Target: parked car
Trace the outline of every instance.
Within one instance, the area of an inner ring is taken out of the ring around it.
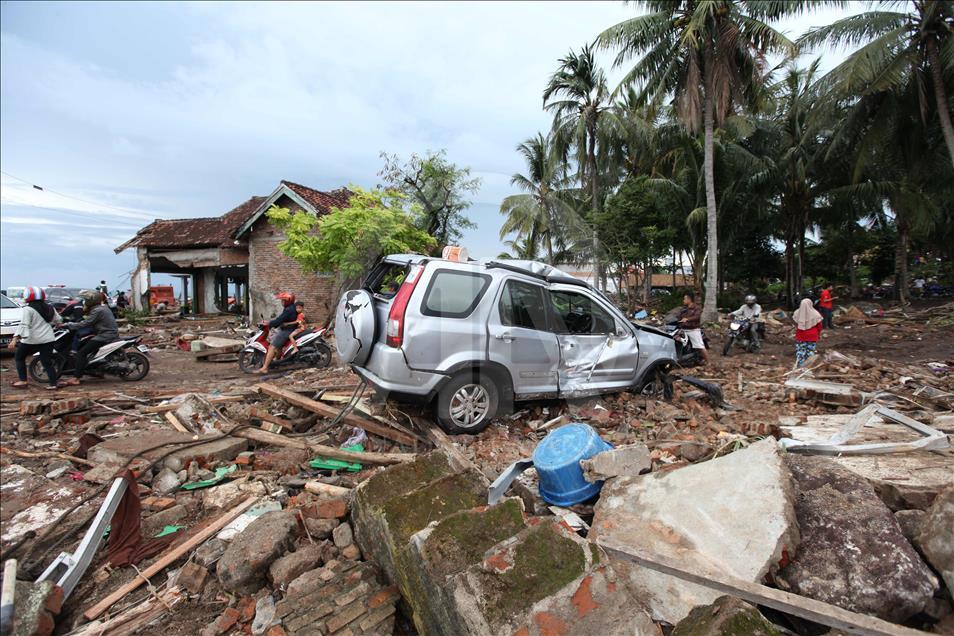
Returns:
[[[12,339],[21,321],[22,310],[21,306],[16,303],[5,295],[0,295],[0,347],[6,347]]]
[[[82,302],[81,296],[82,288],[77,288],[61,286],[50,286],[44,288],[48,302],[51,303],[58,312],[62,312],[65,307],[75,300]]]
[[[589,284],[545,264],[528,261],[459,262],[416,255],[392,255],[383,259],[369,274],[363,288],[347,291],[337,306],[335,334],[339,356],[380,393],[393,399],[433,404],[440,425],[450,433],[476,433],[484,429],[497,413],[519,400],[583,396],[643,387],[676,362],[674,339],[655,330],[645,330],[627,320],[624,314]]]

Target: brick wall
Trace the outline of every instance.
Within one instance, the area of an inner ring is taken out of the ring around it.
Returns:
[[[273,298],[280,291],[290,291],[306,304],[304,310],[309,324],[322,325],[334,312],[338,299],[334,297],[335,285],[335,276],[303,272],[295,262],[281,253],[277,245],[284,239],[284,234],[269,224],[264,215],[249,232],[249,267],[250,319],[255,323],[275,317],[281,310],[281,304]],[[301,211],[300,207],[284,196],[276,203],[281,207],[286,207],[293,211]]]

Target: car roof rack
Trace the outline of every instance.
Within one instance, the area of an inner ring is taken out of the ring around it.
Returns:
[[[487,268],[499,268],[530,276],[547,282],[569,284],[588,288],[592,287],[587,282],[577,278],[550,265],[534,261],[516,260],[507,261],[491,260],[484,263]]]

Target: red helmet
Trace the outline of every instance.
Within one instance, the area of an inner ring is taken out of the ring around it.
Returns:
[[[24,296],[24,301],[28,303],[39,300],[42,301],[46,300],[45,290],[40,287],[30,286],[25,289]]]
[[[294,304],[296,299],[295,295],[289,292],[281,292],[276,294],[275,298],[281,301],[283,306],[287,307]]]

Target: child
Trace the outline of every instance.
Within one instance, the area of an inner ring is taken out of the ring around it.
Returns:
[[[801,301],[799,309],[795,311],[792,318],[796,325],[796,341],[795,345],[796,355],[796,366],[801,368],[811,356],[816,354],[817,343],[822,327],[823,316],[814,309],[811,299],[806,298]]]
[[[296,321],[297,329],[290,335],[289,340],[291,347],[288,353],[297,353],[298,350],[295,336],[300,334],[306,330],[305,317],[303,312],[304,304],[302,301],[296,301],[295,306],[297,316]]]

